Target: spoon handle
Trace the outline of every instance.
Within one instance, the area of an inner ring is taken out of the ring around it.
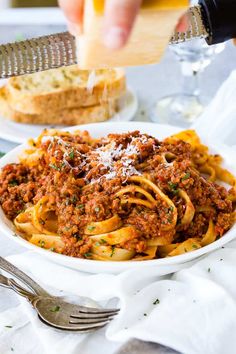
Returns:
[[[4,259],[5,258],[0,257],[0,269],[1,269],[7,272],[15,277],[19,280],[21,281],[27,286],[36,294],[42,296],[42,295],[49,296],[50,296],[45,290],[32,279],[26,274],[19,269],[11,263]]]
[[[31,293],[22,287],[13,280],[15,279],[8,278],[1,274],[0,275],[0,286],[2,286],[12,290],[18,294],[26,298],[32,303],[32,301],[38,296]]]

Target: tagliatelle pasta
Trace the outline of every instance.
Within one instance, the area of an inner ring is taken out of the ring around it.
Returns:
[[[86,132],[77,131],[73,133],[51,130],[45,130],[38,139],[29,141],[29,148],[21,155],[19,163],[6,165],[1,172],[0,181],[0,203],[7,217],[12,220],[18,232],[34,245],[65,255],[102,261],[139,261],[165,257],[171,257],[196,250],[209,244],[221,237],[231,228],[235,221],[236,179],[230,172],[221,167],[222,158],[218,155],[210,155],[207,147],[203,145],[195,132],[190,130],[179,133],[162,141],[137,131],[123,134],[112,134],[100,139],[94,139]],[[228,189],[219,184],[219,180],[229,185]]]

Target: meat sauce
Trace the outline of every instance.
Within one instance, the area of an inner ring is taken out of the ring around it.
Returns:
[[[90,237],[83,234],[84,227],[91,221],[102,221],[111,217],[116,214],[120,216],[124,225],[134,225],[137,231],[131,240],[121,246],[129,250],[135,249],[139,253],[145,250],[147,240],[153,239],[159,236],[163,236],[173,240],[183,241],[191,237],[200,237],[206,233],[211,218],[214,223],[218,237],[222,236],[232,225],[233,206],[228,197],[228,191],[223,187],[210,181],[197,170],[193,163],[195,153],[191,145],[183,141],[160,141],[150,136],[135,131],[127,134],[111,134],[104,138],[94,141],[87,133],[73,134],[57,132],[55,136],[45,133],[42,139],[33,143],[32,150],[40,150],[35,163],[23,158],[20,163],[6,165],[2,170],[0,178],[0,203],[7,217],[12,220],[30,205],[36,204],[43,196],[47,195],[50,203],[58,219],[58,234],[62,236],[66,246],[63,253],[77,257],[84,257],[89,251],[91,247]],[[116,193],[127,184],[128,177],[134,175],[145,175],[160,188],[174,203],[178,211],[178,220],[175,230],[166,231],[163,226],[170,222],[171,212],[165,203],[158,198],[155,208],[151,209],[144,206],[132,204],[121,205],[120,199],[115,197]],[[180,226],[180,221],[185,211],[185,202],[177,195],[180,188],[188,194],[195,208],[195,214],[194,218],[188,227]],[[201,211],[202,206],[209,207],[207,211]]]

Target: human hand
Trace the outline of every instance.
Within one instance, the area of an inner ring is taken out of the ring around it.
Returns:
[[[141,6],[142,0],[110,0],[105,2],[105,11],[103,35],[104,44],[111,49],[121,49],[127,42],[131,33],[135,20]],[[59,4],[64,12],[69,22],[69,29],[72,34],[81,34],[83,30],[83,14],[84,0],[59,0]],[[188,21],[186,16],[183,16],[177,26],[177,30],[184,32],[188,27]]]

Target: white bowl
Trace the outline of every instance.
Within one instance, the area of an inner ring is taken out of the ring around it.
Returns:
[[[0,211],[0,232],[12,239],[19,244],[48,258],[52,261],[74,269],[91,273],[116,273],[135,268],[137,269],[145,267],[153,266],[157,267],[157,274],[173,272],[179,268],[183,264],[193,260],[203,255],[218,249],[236,237],[236,224],[220,239],[209,245],[200,249],[174,257],[137,262],[133,261],[113,262],[106,262],[75,258],[51,252],[36,246],[32,244],[15,234],[14,226],[5,216],[1,208]],[[72,132],[77,129],[84,130],[88,130],[93,137],[99,137],[104,136],[110,133],[120,133],[130,131],[139,130],[140,132],[149,134],[156,137],[160,140],[177,132],[183,129],[171,126],[140,122],[128,122],[114,123],[104,123],[92,124],[68,128],[65,130]],[[6,154],[0,161],[0,168],[9,163],[13,163],[18,161],[18,157],[27,146],[27,143],[25,143]],[[231,162],[226,167],[230,170],[235,173],[236,169],[236,159],[230,155],[224,157]],[[221,152],[214,142],[214,150],[212,145],[212,152],[221,154]]]

